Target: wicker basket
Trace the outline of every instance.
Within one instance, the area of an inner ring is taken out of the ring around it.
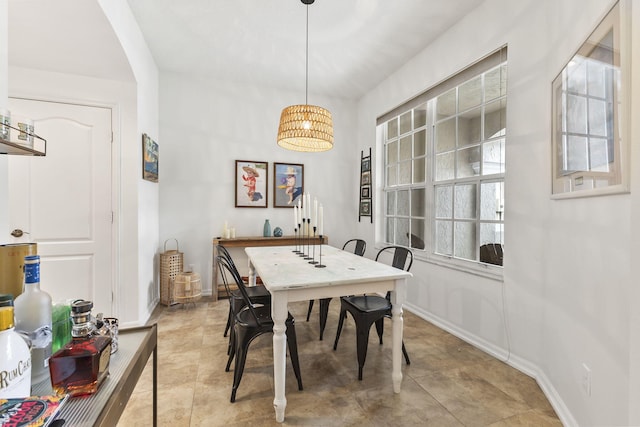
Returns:
[[[194,303],[201,298],[202,290],[200,275],[198,273],[188,272],[178,273],[174,280],[173,293],[174,300],[176,303],[183,304]]]
[[[179,252],[179,247],[177,239],[169,239],[164,242],[164,251],[160,256],[160,303],[168,306],[178,303],[174,300],[172,288],[175,278],[178,274],[183,272],[183,253]],[[174,240],[176,244],[176,249],[167,251],[166,247],[169,240]]]

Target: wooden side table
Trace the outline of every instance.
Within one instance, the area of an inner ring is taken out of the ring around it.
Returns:
[[[218,299],[219,295],[226,295],[224,285],[219,283],[218,276],[218,272],[216,260],[217,255],[217,245],[220,244],[228,248],[264,247],[265,246],[295,246],[300,240],[294,236],[268,237],[254,236],[256,237],[250,237],[224,238],[217,237],[213,239],[212,274],[212,293],[214,300]],[[328,235],[322,235],[322,242],[319,236],[308,239],[309,244],[328,244]]]

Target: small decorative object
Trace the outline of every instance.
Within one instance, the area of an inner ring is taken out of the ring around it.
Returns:
[[[263,228],[263,236],[266,237],[270,237],[271,235],[271,226],[269,220],[270,219],[266,219]]]
[[[153,182],[158,182],[158,174],[159,170],[158,157],[159,153],[158,144],[150,138],[147,134],[143,134],[142,137],[143,163],[143,179]]]
[[[274,198],[273,207],[292,208],[296,205],[297,201],[302,199],[304,187],[304,165],[300,164],[294,164],[274,163]]]
[[[52,425],[64,403],[68,400],[69,396],[46,395],[44,396],[31,396],[27,397],[2,399],[0,403],[0,422],[8,426],[47,426]]]
[[[25,145],[29,147],[33,147],[34,137],[34,123],[32,119],[24,117],[16,117],[17,127],[19,129],[19,133],[17,137],[17,142],[21,144]]]
[[[14,398],[29,395],[31,390],[31,369],[30,364],[23,361],[31,361],[31,356],[29,347],[21,334],[15,331],[14,322],[14,297],[10,294],[0,294],[0,371],[3,375],[2,386],[0,389],[0,399]],[[12,373],[9,377],[8,373]]]
[[[118,351],[118,336],[119,322],[117,318],[111,317],[106,317],[102,319],[102,327],[98,331],[100,335],[107,336],[111,338],[111,355]]]
[[[175,300],[184,307],[188,304],[192,304],[195,306],[196,301],[200,299],[202,292],[201,279],[199,274],[194,272],[184,272],[177,275],[175,280],[174,293]]]
[[[283,236],[283,232],[282,228],[276,226],[273,232],[274,237],[281,237]]]
[[[3,139],[9,142],[10,138],[11,114],[9,110],[5,108],[0,107],[0,139]]]
[[[235,207],[249,207],[266,208],[268,199],[267,189],[268,175],[268,162],[236,160],[235,177]]]
[[[177,275],[183,271],[183,253],[179,251],[179,245],[177,239],[169,239],[164,242],[164,252],[160,254],[160,303],[169,306],[177,303],[176,302],[173,297],[173,293],[172,288],[174,284],[174,280]],[[176,244],[176,250],[167,250],[166,243],[170,240],[174,240]]]
[[[49,366],[52,389],[58,395],[68,394],[72,396],[86,395],[95,393],[109,373],[109,369],[112,340],[110,336],[99,335],[91,315],[92,301],[76,300],[71,305],[71,315],[73,323],[72,332],[72,341],[49,358]]]

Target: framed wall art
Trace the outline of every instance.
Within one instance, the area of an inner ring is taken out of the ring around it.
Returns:
[[[267,186],[268,180],[268,162],[236,160],[235,175],[235,207],[247,207],[264,208],[268,207],[268,190]]]
[[[628,111],[630,87],[629,82],[630,44],[628,14],[620,9],[629,3],[625,0],[616,3],[567,63],[552,83],[552,198],[559,199],[629,192],[629,154]]]
[[[359,214],[361,216],[371,216],[371,201],[369,200],[362,200],[360,201]]]
[[[362,186],[361,189],[361,198],[364,199],[369,199],[371,195],[370,194],[371,187],[369,186]]]
[[[371,148],[369,148],[369,152],[367,156],[365,156],[363,151],[361,151],[360,178],[359,210],[359,222],[364,215],[370,217],[370,221],[373,222],[373,217],[371,209],[372,202],[371,183]]]
[[[150,138],[147,134],[142,134],[142,153],[143,151],[142,161],[143,179],[153,182],[158,182],[159,162],[159,153],[158,144]]]
[[[273,207],[291,208],[297,204],[297,200],[302,200],[302,196],[304,188],[304,165],[300,164],[280,163],[274,163],[274,190]]]
[[[369,185],[371,182],[371,175],[370,171],[366,171],[361,173],[361,185]]]

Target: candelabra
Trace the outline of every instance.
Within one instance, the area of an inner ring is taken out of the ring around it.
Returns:
[[[303,228],[304,219],[303,218],[303,223],[298,223],[298,231],[299,237],[298,241],[299,243],[300,249],[295,252],[299,255],[299,256],[304,257],[304,253]]]
[[[315,226],[313,226],[313,253],[312,260],[308,262],[313,265],[318,264],[318,261],[315,261],[315,255],[316,237],[316,233],[317,227]]]
[[[319,236],[320,243],[319,241],[319,263],[315,264],[314,267],[317,268],[324,268],[327,266],[322,264],[322,256],[323,236],[321,233]]]
[[[307,224],[306,230],[307,250],[306,254],[304,258],[305,260],[309,260],[313,259],[310,257],[310,235],[309,237],[310,223],[311,219],[310,218],[306,218]]]
[[[294,227],[294,239],[295,245],[294,250],[291,251],[294,253],[299,253],[298,248],[298,228]]]

